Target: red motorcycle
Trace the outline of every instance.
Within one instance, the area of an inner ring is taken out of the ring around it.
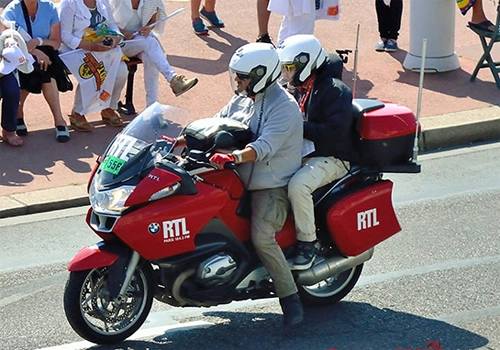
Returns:
[[[178,135],[171,120],[178,120],[184,110],[155,103],[135,118],[111,143],[98,161],[89,181],[89,194],[91,205],[86,217],[87,224],[102,240],[97,244],[83,248],[69,264],[70,274],[64,291],[64,307],[67,318],[73,329],[86,340],[99,344],[110,344],[122,341],[137,331],[147,318],[154,299],[177,307],[207,307],[240,300],[276,297],[272,281],[257,256],[250,240],[250,221],[244,210],[244,186],[235,168],[217,170],[207,161],[212,153],[232,146],[239,131],[236,125],[200,128],[194,137],[202,144],[213,143],[208,150],[186,149],[183,155],[176,155],[170,137]],[[421,167],[411,158],[419,128],[414,114],[406,107],[370,99],[354,99],[353,116],[357,121],[355,133],[359,141],[359,160],[343,178],[317,190],[314,194],[316,206],[318,257],[311,269],[293,272],[304,305],[320,305],[338,302],[352,290],[358,280],[365,262],[371,258],[375,245],[401,230],[392,203],[392,182],[383,178],[383,172],[419,173]],[[275,237],[290,262],[294,258],[296,241],[292,214],[290,214],[282,230]],[[215,120],[208,118],[189,124],[208,123]],[[185,136],[193,127],[181,129]]]

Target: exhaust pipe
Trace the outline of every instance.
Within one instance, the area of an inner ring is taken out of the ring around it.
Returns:
[[[353,268],[362,263],[369,260],[373,256],[374,248],[371,248],[363,253],[353,257],[348,257],[336,256],[325,260],[304,271],[294,271],[296,278],[296,283],[302,285],[308,286],[313,285],[334,276],[338,275],[343,272]]]

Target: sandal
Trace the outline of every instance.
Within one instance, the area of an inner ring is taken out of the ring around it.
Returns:
[[[70,124],[75,130],[83,132],[90,132],[93,130],[93,126],[87,121],[84,115],[80,115],[80,114],[73,111],[71,115],[67,116],[69,117]]]
[[[114,110],[110,108],[107,108],[101,111],[101,117],[104,123],[109,124],[109,125],[114,127],[118,127],[123,126],[123,121],[120,115]]]
[[[17,125],[16,132],[18,136],[26,136],[28,132],[27,127],[25,123],[23,118],[18,118],[17,121]]]
[[[56,126],[56,140],[59,142],[63,143],[69,141],[70,137],[68,128],[66,127],[68,126],[61,125],[60,126]]]
[[[494,24],[490,21],[489,20],[485,20],[485,21],[475,24],[477,23],[468,22],[468,24],[471,29],[475,29],[481,31],[489,32],[493,33],[494,32],[496,28]]]
[[[15,147],[19,147],[23,145],[23,140],[17,135],[15,131],[10,132],[3,130],[2,133],[2,138],[4,142],[10,145]]]

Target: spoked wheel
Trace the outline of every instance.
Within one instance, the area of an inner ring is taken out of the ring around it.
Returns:
[[[67,319],[74,330],[82,337],[91,342],[99,344],[112,344],[120,342],[132,335],[143,323],[148,315],[151,308],[153,298],[152,281],[152,271],[149,263],[136,268],[134,275],[123,297],[112,299],[108,287],[109,274],[107,268],[98,268],[90,270],[71,272],[65,288],[64,297],[64,307]]]
[[[346,296],[354,287],[358,280],[362,271],[363,264],[360,264],[335,276],[333,276],[316,284],[309,286],[298,285],[298,291],[302,301],[305,305],[312,306],[324,305],[336,303]]]

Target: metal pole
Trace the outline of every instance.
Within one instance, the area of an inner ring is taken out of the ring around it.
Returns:
[[[354,70],[353,83],[352,94],[353,98],[355,97],[356,85],[357,75],[358,55],[358,46],[359,40],[360,24],[358,24],[357,29],[356,43],[354,57]]]
[[[419,148],[418,147],[418,137],[419,121],[421,110],[422,93],[423,87],[423,82],[425,71],[425,63],[427,44],[427,38],[424,38],[423,40],[421,64],[419,80],[419,87],[417,107],[416,120],[416,127],[414,143],[413,152],[413,162],[417,162],[418,152]]]

